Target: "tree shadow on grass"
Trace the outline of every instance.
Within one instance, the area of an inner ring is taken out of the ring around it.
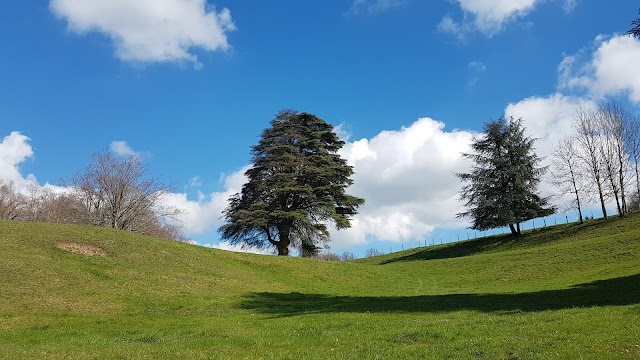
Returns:
[[[466,310],[491,313],[530,312],[567,309],[579,307],[612,306],[640,304],[640,274],[629,276],[591,282],[574,286],[566,289],[510,294],[462,294],[403,296],[340,296],[317,294],[285,293],[272,293],[268,292],[247,294],[240,305],[241,308],[275,316],[290,316],[319,313],[363,313],[367,312],[426,313],[448,312]]]
[[[572,237],[597,227],[603,223],[597,220],[588,223],[580,224],[574,223],[570,224],[532,230],[526,231],[522,237],[515,237],[510,234],[497,235],[454,243],[441,246],[424,248],[407,255],[392,258],[381,262],[381,265],[397,262],[428,260],[463,257],[481,253],[486,253],[506,250],[513,248],[523,248],[542,244]]]

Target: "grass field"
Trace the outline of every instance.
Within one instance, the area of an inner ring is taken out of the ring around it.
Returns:
[[[557,226],[531,232],[518,239],[499,236],[396,253],[344,263],[225,252],[95,227],[0,221],[0,359],[224,359],[228,358],[317,359],[399,358],[468,359],[640,359],[640,213],[627,218]]]

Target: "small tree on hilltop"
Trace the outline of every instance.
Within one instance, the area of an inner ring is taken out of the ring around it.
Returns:
[[[85,209],[82,213],[87,219],[75,219],[79,222],[148,234],[152,235],[163,223],[163,219],[177,216],[180,212],[177,208],[162,206],[162,196],[170,191],[171,187],[149,176],[148,169],[139,156],[133,155],[118,156],[106,151],[93,154],[92,161],[82,170],[75,174],[70,181],[72,185],[70,189]]]
[[[548,207],[548,199],[537,195],[537,187],[546,168],[538,166],[540,159],[533,151],[534,139],[525,136],[521,119],[508,121],[501,119],[484,124],[485,136],[473,142],[471,146],[475,153],[464,153],[463,156],[472,160],[474,164],[471,173],[456,174],[465,183],[459,195],[469,210],[456,215],[460,217],[466,217],[472,220],[472,228],[481,231],[508,225],[513,235],[517,236],[521,234],[520,223],[534,218],[550,215],[556,211],[553,207]]]
[[[271,122],[271,127],[263,131],[259,144],[252,147],[253,165],[245,174],[248,180],[240,192],[231,197],[224,213],[226,224],[220,227],[221,237],[231,243],[260,248],[275,246],[279,255],[288,255],[290,247],[298,248],[304,256],[314,256],[319,248],[330,240],[327,226],[331,221],[339,229],[350,228],[350,216],[356,214],[357,208],[364,203],[363,199],[346,194],[345,190],[351,183],[352,168],[336,153],[344,144],[336,135],[331,125],[311,114],[289,111],[281,111]]]

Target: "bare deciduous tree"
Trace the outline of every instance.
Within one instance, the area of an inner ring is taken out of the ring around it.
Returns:
[[[357,258],[354,253],[349,252],[344,252],[340,257],[342,262],[343,261],[347,261],[354,260]]]
[[[626,146],[626,150],[630,160],[632,169],[635,174],[636,190],[636,199],[640,199],[640,173],[639,169],[640,157],[640,120],[636,117],[630,117],[627,118],[627,124],[625,127],[624,141]],[[635,204],[639,210],[640,208],[640,202],[636,201]]]
[[[569,194],[571,197],[570,206],[578,210],[579,218],[579,222],[583,224],[583,219],[580,195],[582,191],[580,169],[578,165],[578,155],[575,146],[575,139],[571,137],[564,137],[556,146],[553,153],[554,161],[551,170],[552,179],[551,181],[557,188],[562,196]]]
[[[626,182],[627,156],[625,151],[624,136],[624,128],[626,121],[627,113],[620,103],[614,102],[607,102],[599,106],[597,112],[597,118],[601,140],[599,144],[604,174],[609,183],[617,208],[619,216],[623,216],[626,211],[625,186]]]
[[[13,182],[5,183],[0,180],[0,219],[9,220],[22,220],[25,214],[25,198],[17,191]]]
[[[160,201],[162,195],[170,191],[170,187],[149,176],[147,167],[143,163],[140,157],[135,155],[121,156],[116,156],[108,152],[94,153],[91,162],[71,179],[71,189],[85,208],[89,223],[97,225],[149,234],[154,233],[149,229],[157,229],[158,224],[163,224],[162,218],[178,215],[178,210],[174,208],[166,208],[161,206]]]
[[[378,250],[374,248],[371,248],[366,250],[365,255],[366,258],[377,256],[384,255],[384,252]]]
[[[596,186],[602,212],[605,219],[607,219],[607,213],[605,199],[606,196],[603,185],[604,181],[602,173],[602,160],[600,154],[600,147],[601,137],[597,111],[594,109],[580,107],[574,116],[573,126],[575,133],[575,143],[578,148],[577,155],[590,174]]]

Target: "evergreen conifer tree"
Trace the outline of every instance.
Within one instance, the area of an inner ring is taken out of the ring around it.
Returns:
[[[355,215],[358,207],[364,203],[363,199],[346,194],[345,190],[352,182],[353,169],[336,152],[345,144],[336,136],[332,126],[314,115],[287,110],[279,113],[271,123],[271,127],[263,131],[259,144],[252,147],[253,165],[245,174],[248,179],[241,192],[232,196],[224,213],[225,224],[218,229],[223,239],[231,243],[260,248],[275,246],[279,255],[288,255],[290,247],[298,248],[303,256],[312,256],[330,240],[327,225],[332,222],[339,229],[350,228],[350,216]]]
[[[464,183],[460,196],[469,210],[456,215],[460,217],[466,217],[472,220],[472,229],[483,230],[501,227],[508,225],[513,235],[521,235],[520,223],[532,219],[549,215],[555,212],[554,207],[548,207],[548,199],[537,195],[537,187],[547,167],[538,167],[541,159],[532,151],[535,139],[525,136],[521,119],[507,121],[502,118],[498,120],[486,123],[484,127],[485,136],[473,142],[472,147],[475,153],[466,153],[462,155],[472,160],[474,164],[471,173],[456,174]]]

